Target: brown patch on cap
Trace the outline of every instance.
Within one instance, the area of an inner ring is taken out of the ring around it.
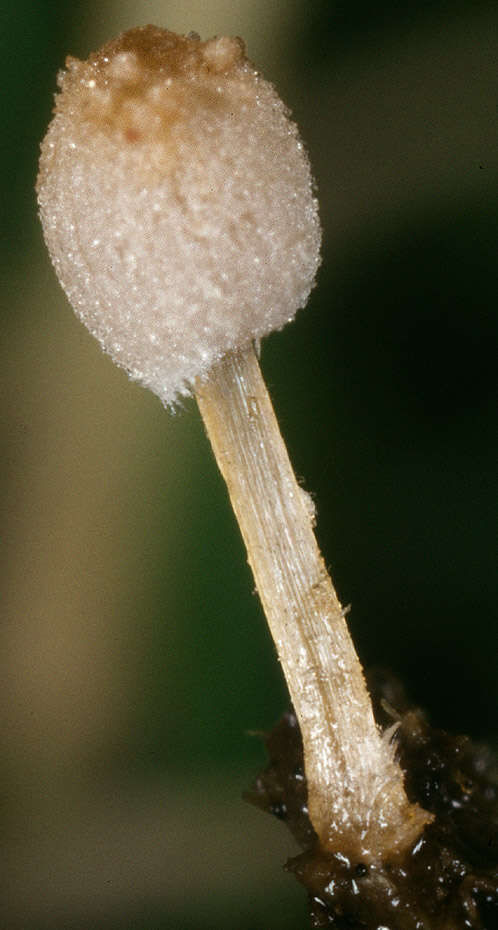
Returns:
[[[124,142],[135,144],[140,141],[160,141],[183,116],[187,119],[199,108],[220,108],[224,90],[243,81],[248,65],[243,41],[239,38],[219,37],[202,42],[195,34],[184,36],[150,25],[129,30],[106,44],[84,62],[71,57],[66,60],[67,71],[60,76],[59,82],[63,92],[57,100],[57,109],[69,106],[80,116],[82,121],[104,131],[119,131]]]
[[[219,37],[202,42],[192,33],[187,36],[179,35],[166,29],[150,25],[131,29],[112,40],[89,57],[88,64],[95,64],[105,72],[109,63],[117,56],[130,53],[138,58],[142,71],[147,71],[151,77],[153,73],[169,77],[193,77],[208,71],[225,73],[238,65],[245,57],[245,46],[240,38]]]

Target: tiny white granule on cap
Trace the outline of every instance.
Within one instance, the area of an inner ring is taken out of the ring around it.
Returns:
[[[60,75],[55,114],[43,143],[37,189],[44,235],[58,276],[77,314],[116,362],[168,404],[191,391],[194,379],[205,376],[213,364],[229,351],[282,327],[306,303],[318,269],[321,234],[309,163],[296,127],[273,87],[258,75],[246,57],[241,39],[217,38],[202,43],[194,34],[184,37],[149,25],[123,34],[83,62],[68,58],[66,71]]]

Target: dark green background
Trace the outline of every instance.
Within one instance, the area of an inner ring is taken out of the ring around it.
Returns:
[[[262,363],[294,464],[318,504],[318,536],[342,601],[351,604],[350,625],[363,663],[390,666],[436,724],[490,741],[496,739],[497,672],[496,500],[497,172],[496,17],[493,4],[475,2],[314,2],[303,4],[294,33],[275,57],[259,63],[290,105],[307,142],[318,183],[324,229],[323,265],[309,306],[289,328],[265,341]],[[305,927],[305,904],[292,879],[280,879],[281,860],[268,859],[269,889],[260,890],[257,870],[236,896],[207,888],[193,896],[188,882],[171,905],[159,889],[144,885],[131,902],[101,903],[90,854],[80,893],[68,894],[63,862],[80,841],[74,810],[106,789],[113,798],[135,786],[186,785],[202,808],[226,781],[238,832],[237,795],[265,759],[257,739],[247,734],[271,726],[286,705],[285,690],[229,506],[192,402],[173,418],[150,397],[113,370],[71,316],[44,255],[33,194],[39,143],[49,119],[56,72],[68,51],[82,57],[109,35],[105,4],[21,1],[2,8],[3,135],[2,144],[2,263],[5,375],[6,542],[30,534],[29,506],[16,518],[16,504],[43,466],[44,445],[32,452],[43,397],[25,404],[31,357],[40,370],[64,368],[60,390],[75,432],[87,388],[97,430],[107,430],[98,390],[73,346],[84,346],[125,412],[120,436],[127,460],[115,504],[93,531],[110,538],[108,573],[117,573],[121,557],[140,582],[126,597],[127,622],[109,633],[109,659],[128,670],[125,687],[113,697],[119,722],[81,757],[51,768],[51,749],[23,751],[23,725],[31,748],[36,742],[37,687],[27,695],[25,715],[17,719],[16,653],[10,646],[16,611],[5,622],[7,677],[5,743],[6,848],[9,862],[6,925],[51,930],[96,926],[119,930]],[[89,453],[82,437],[82,473],[64,474],[76,498],[91,481],[106,481],[117,466]],[[189,856],[180,843],[176,880],[179,887],[189,870]],[[98,583],[100,566],[81,570],[81,589]],[[38,351],[29,334],[46,319],[46,340]],[[77,405],[67,370],[74,360],[79,370]],[[56,388],[47,382],[45,415],[49,424]],[[253,857],[265,860],[267,834],[262,832]],[[6,585],[18,577],[5,556]],[[92,431],[92,412],[82,421],[81,432]],[[127,513],[126,538],[122,535],[120,507]],[[123,863],[133,859],[134,848],[122,848]],[[248,843],[258,843],[259,815]],[[223,854],[205,869],[223,869]],[[61,861],[51,867],[59,836]],[[61,721],[72,713],[60,700]],[[47,841],[51,816],[58,825]],[[59,337],[51,346],[51,326]],[[57,468],[48,481],[58,484]]]

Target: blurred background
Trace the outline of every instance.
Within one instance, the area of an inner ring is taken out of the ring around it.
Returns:
[[[290,105],[310,151],[319,190],[324,231],[323,267],[309,306],[287,330],[266,340],[261,361],[297,472],[318,503],[318,535],[341,599],[352,606],[349,621],[363,664],[390,666],[435,724],[490,742],[496,741],[497,659],[495,532],[496,385],[498,180],[497,11],[493,2],[362,0],[50,0],[2,0],[1,29],[3,82],[1,287],[2,463],[1,779],[3,800],[2,845],[6,863],[1,926],[34,930],[100,927],[104,930],[302,929],[307,925],[305,896],[281,866],[297,850],[284,826],[245,804],[240,797],[266,759],[257,733],[271,727],[286,706],[286,694],[233,518],[193,401],[172,416],[106,359],[67,306],[42,243],[34,196],[39,143],[49,121],[57,71],[68,53],[82,58],[123,29],[150,22],[182,32],[243,35],[251,57]]]

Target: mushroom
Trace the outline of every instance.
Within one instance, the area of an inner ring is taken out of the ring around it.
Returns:
[[[224,476],[302,733],[310,818],[323,849],[374,863],[410,847],[432,816],[407,800],[391,734],[378,732],[360,664],[338,599],[315,539],[313,505],[295,478],[258,364],[257,349],[261,337],[284,326],[307,301],[319,263],[321,232],[309,163],[296,127],[273,87],[254,70],[241,39],[219,37],[203,42],[194,32],[184,37],[150,25],[123,33],[83,62],[69,57],[60,78],[55,113],[43,143],[37,189],[44,235],[57,275],[77,314],[117,364],[172,408],[181,397],[194,393],[220,469]]]

